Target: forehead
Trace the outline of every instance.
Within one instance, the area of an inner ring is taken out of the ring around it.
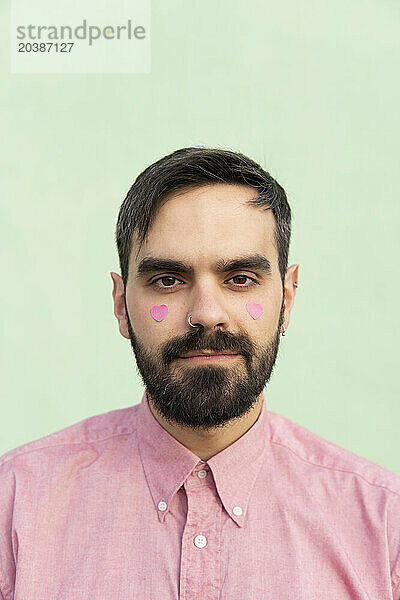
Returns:
[[[259,196],[257,190],[249,186],[241,185],[217,184],[188,189],[171,194],[163,199],[159,206],[153,223],[142,247],[138,253],[138,244],[134,240],[132,257],[136,263],[149,254],[179,258],[206,263],[214,261],[216,257],[230,258],[248,252],[263,252],[273,262],[277,262],[277,251],[274,236],[275,219],[271,210],[267,210],[263,207],[249,206],[246,202]]]

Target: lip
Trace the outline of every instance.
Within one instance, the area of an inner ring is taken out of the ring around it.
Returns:
[[[178,359],[187,361],[188,362],[221,362],[234,359],[236,357],[240,354],[231,352],[221,353],[210,353],[202,352],[198,351],[197,353],[193,352],[190,352],[185,355],[177,357]]]
[[[231,355],[236,355],[238,354],[230,351],[219,352],[204,350],[200,350],[198,351],[190,351],[184,354],[179,356],[179,358],[185,358],[197,356],[212,356]]]

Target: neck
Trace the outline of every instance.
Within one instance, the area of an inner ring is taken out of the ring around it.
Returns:
[[[248,413],[241,418],[228,423],[222,427],[207,431],[195,430],[168,422],[157,412],[150,397],[147,393],[148,402],[150,410],[154,417],[163,428],[178,441],[196,455],[201,460],[205,462],[232,444],[245,434],[256,422],[261,412],[263,397],[262,392]]]

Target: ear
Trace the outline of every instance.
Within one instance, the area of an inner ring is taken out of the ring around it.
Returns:
[[[286,272],[284,286],[284,297],[285,305],[283,322],[283,326],[287,329],[289,324],[291,311],[294,304],[295,297],[297,288],[298,278],[298,273],[299,265],[295,264],[289,267]]]
[[[119,326],[119,330],[122,336],[128,339],[130,339],[128,328],[128,324],[125,306],[124,295],[124,284],[121,276],[114,272],[110,272],[111,277],[113,281],[113,291],[112,291],[114,306],[114,314],[118,321]]]

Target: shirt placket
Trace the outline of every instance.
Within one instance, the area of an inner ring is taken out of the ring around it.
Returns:
[[[207,598],[207,600],[218,600],[220,593],[221,528],[222,505],[217,492],[212,474],[207,464],[201,463],[194,470],[185,481],[184,486],[187,496],[187,516],[182,538],[181,567],[180,574],[180,600],[194,600]]]

